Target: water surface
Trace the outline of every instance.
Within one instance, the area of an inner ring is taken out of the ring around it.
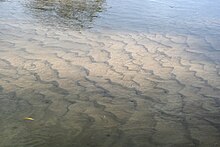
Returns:
[[[71,0],[0,0],[0,127],[0,146],[5,147],[93,147],[101,147],[105,146],[114,147],[181,147],[205,147],[209,146],[216,147],[220,146],[220,12],[220,3],[216,0],[210,1],[206,0],[202,1],[172,0],[168,1],[154,0]],[[26,116],[35,119],[27,121]]]

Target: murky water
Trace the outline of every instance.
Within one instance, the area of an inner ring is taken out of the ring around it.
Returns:
[[[112,147],[198,147],[220,147],[220,3],[216,0],[211,1],[205,0],[201,1],[173,0],[167,1],[155,0],[39,0],[0,0],[0,127],[0,147],[7,147]],[[28,121],[27,117],[34,118]]]

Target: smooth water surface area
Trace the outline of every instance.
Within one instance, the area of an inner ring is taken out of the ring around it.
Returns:
[[[220,147],[220,4],[218,0],[106,0],[0,0],[0,147]]]

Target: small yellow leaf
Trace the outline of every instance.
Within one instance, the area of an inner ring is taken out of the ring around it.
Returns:
[[[25,117],[24,120],[29,120],[33,121],[34,119],[30,117]]]

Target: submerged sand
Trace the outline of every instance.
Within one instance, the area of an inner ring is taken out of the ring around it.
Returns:
[[[220,60],[219,43],[214,36],[201,37],[192,35],[153,33],[134,33],[102,31],[85,31],[75,32],[68,30],[62,31],[38,25],[34,27],[30,24],[17,24],[12,21],[0,21],[0,43],[1,47],[0,54],[0,133],[0,147],[27,147],[31,146],[42,147],[70,147],[89,146],[99,147],[103,146],[116,147],[131,147],[138,146],[142,147],[167,146],[184,147],[191,146],[214,147],[220,146]],[[33,121],[24,120],[25,117],[33,117]]]
[[[0,147],[220,147],[220,27],[219,2],[206,0],[200,1],[175,0],[163,2],[159,0],[122,0],[116,1],[110,0],[0,0]]]

